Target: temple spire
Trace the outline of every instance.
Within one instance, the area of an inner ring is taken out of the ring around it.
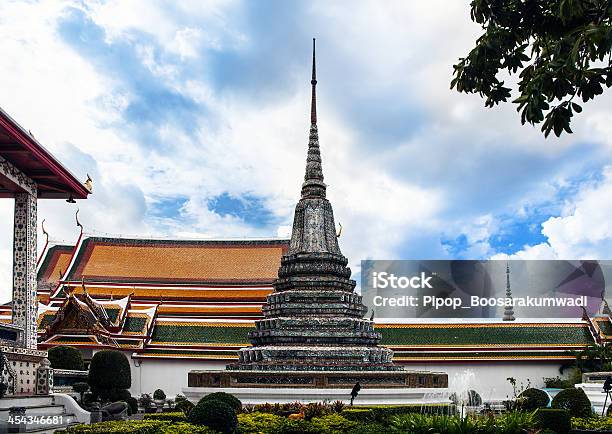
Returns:
[[[511,289],[510,280],[510,272],[509,265],[507,262],[506,267],[506,300],[513,300]],[[503,321],[513,321],[515,320],[513,308],[512,306],[505,306]]]
[[[312,87],[311,106],[311,125],[317,125],[316,100],[316,86],[317,82],[316,77],[316,68],[315,45],[315,38],[313,38],[312,69],[312,76],[311,83]]]
[[[302,188],[302,198],[315,197],[324,198],[326,194],[326,187],[322,171],[317,124],[316,101],[316,83],[317,85],[316,75],[315,39],[313,38],[312,76],[311,81],[312,88],[311,103],[311,124],[310,128],[306,171]]]

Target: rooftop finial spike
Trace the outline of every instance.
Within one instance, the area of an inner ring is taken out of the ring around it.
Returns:
[[[316,102],[316,86],[317,82],[316,77],[316,70],[315,47],[315,38],[313,38],[313,48],[312,71],[312,77],[311,82],[312,88],[311,111],[311,125],[317,125]]]

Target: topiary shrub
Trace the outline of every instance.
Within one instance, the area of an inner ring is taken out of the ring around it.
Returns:
[[[88,378],[88,382],[93,393],[104,400],[114,401],[117,396],[119,390],[129,389],[131,386],[131,377],[130,364],[125,354],[119,351],[111,350],[103,350],[95,353],[91,361]]]
[[[216,392],[205,396],[201,400],[215,400],[223,402],[227,404],[232,408],[233,408],[236,413],[240,412],[242,408],[242,404],[240,400],[232,395],[224,392]]]
[[[139,410],[138,401],[135,397],[130,396],[126,401],[128,405],[128,415],[132,415],[137,414]]]
[[[552,408],[567,410],[572,417],[589,417],[592,413],[591,402],[582,389],[572,388],[564,389],[555,396],[552,401]]]
[[[522,392],[519,396],[517,405],[519,410],[531,412],[539,408],[547,407],[550,399],[547,393],[542,390],[533,388],[529,388]]]
[[[539,408],[534,414],[534,421],[535,427],[544,430],[551,430],[558,434],[568,434],[572,427],[570,414],[567,410],[561,409],[557,409]]]
[[[186,415],[188,415],[191,410],[194,406],[195,405],[184,396],[185,395],[177,394],[175,400],[175,405],[174,409],[177,411],[181,411]]]
[[[72,385],[74,392],[79,393],[80,399],[80,403],[83,404],[83,397],[85,393],[89,390],[89,384],[88,384],[84,382],[77,382]]]
[[[188,418],[188,422],[198,425],[204,425],[222,433],[227,434],[234,432],[237,426],[237,418],[235,410],[231,406],[224,402],[217,400],[204,398],[190,411]]]
[[[84,370],[84,362],[81,353],[77,348],[69,346],[56,346],[48,350],[48,358],[51,364],[52,368],[56,369],[77,370]]]
[[[153,398],[155,400],[164,400],[166,399],[166,395],[164,391],[162,389],[158,389],[154,391]]]

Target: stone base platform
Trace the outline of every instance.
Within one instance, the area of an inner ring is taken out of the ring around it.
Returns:
[[[435,389],[448,387],[448,375],[444,373],[420,371],[400,370],[340,370],[276,371],[244,370],[204,371],[195,370],[188,373],[188,387],[207,387],[256,388],[260,387],[271,388],[352,388],[358,381],[363,389],[372,388],[430,388]]]
[[[244,404],[287,403],[298,401],[304,403],[327,401],[331,402],[339,400],[349,405],[351,388],[282,388],[268,387],[264,388],[240,387],[188,387],[183,389],[183,393],[192,403],[197,403],[202,397],[215,392],[224,392],[232,395],[239,399]],[[449,390],[444,388],[366,388],[361,390],[354,402],[354,406],[389,405],[432,405],[451,404],[449,397]]]
[[[196,402],[207,394],[221,391],[232,394],[246,404],[283,403],[298,401],[306,403],[338,400],[349,403],[351,390],[357,381],[362,386],[355,404],[361,405],[404,404],[429,405],[433,404],[449,404],[448,376],[444,373],[402,370],[398,371],[270,371],[226,370],[224,371],[190,371],[188,377],[188,387],[183,389],[185,396],[192,401]]]

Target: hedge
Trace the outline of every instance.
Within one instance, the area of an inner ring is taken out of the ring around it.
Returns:
[[[253,433],[272,434],[276,434],[279,430],[285,419],[284,417],[269,413],[264,413],[254,412],[256,413],[244,414],[240,414],[237,416],[238,422],[238,434],[249,434]]]
[[[201,426],[184,423],[173,423],[165,421],[141,420],[143,421],[130,420],[132,421],[112,421],[99,423],[88,425],[79,425],[55,432],[60,432],[74,434],[217,434],[217,432],[205,426]]]
[[[571,424],[573,429],[592,430],[612,430],[612,417],[593,417],[591,418],[571,418]]]
[[[120,434],[124,433],[129,434],[156,434],[164,432],[163,428],[167,426],[169,422],[157,421],[108,421],[110,422],[105,422],[88,425],[79,425],[62,430],[57,432],[73,433],[78,434]]]
[[[180,411],[180,412],[153,413],[143,415],[145,420],[156,420],[160,421],[179,422],[187,422],[187,417],[184,412]]]
[[[560,434],[566,434],[570,431],[572,427],[570,415],[568,411],[563,409],[549,409],[539,408],[534,414],[534,422],[536,427],[542,429],[548,429]]]
[[[84,362],[80,351],[74,347],[68,346],[56,346],[48,350],[48,358],[51,364],[52,368],[56,369],[77,370],[84,370]]]
[[[131,387],[131,377],[130,364],[126,356],[122,352],[114,350],[103,350],[94,354],[90,366],[88,379],[92,392],[104,399],[114,400],[119,390],[128,389]]]
[[[415,413],[426,414],[452,414],[454,407],[451,405],[441,404],[443,405],[431,405],[427,406],[415,405],[380,406],[349,408],[343,410],[340,414],[350,420],[364,422],[386,422],[391,416],[398,416]]]

